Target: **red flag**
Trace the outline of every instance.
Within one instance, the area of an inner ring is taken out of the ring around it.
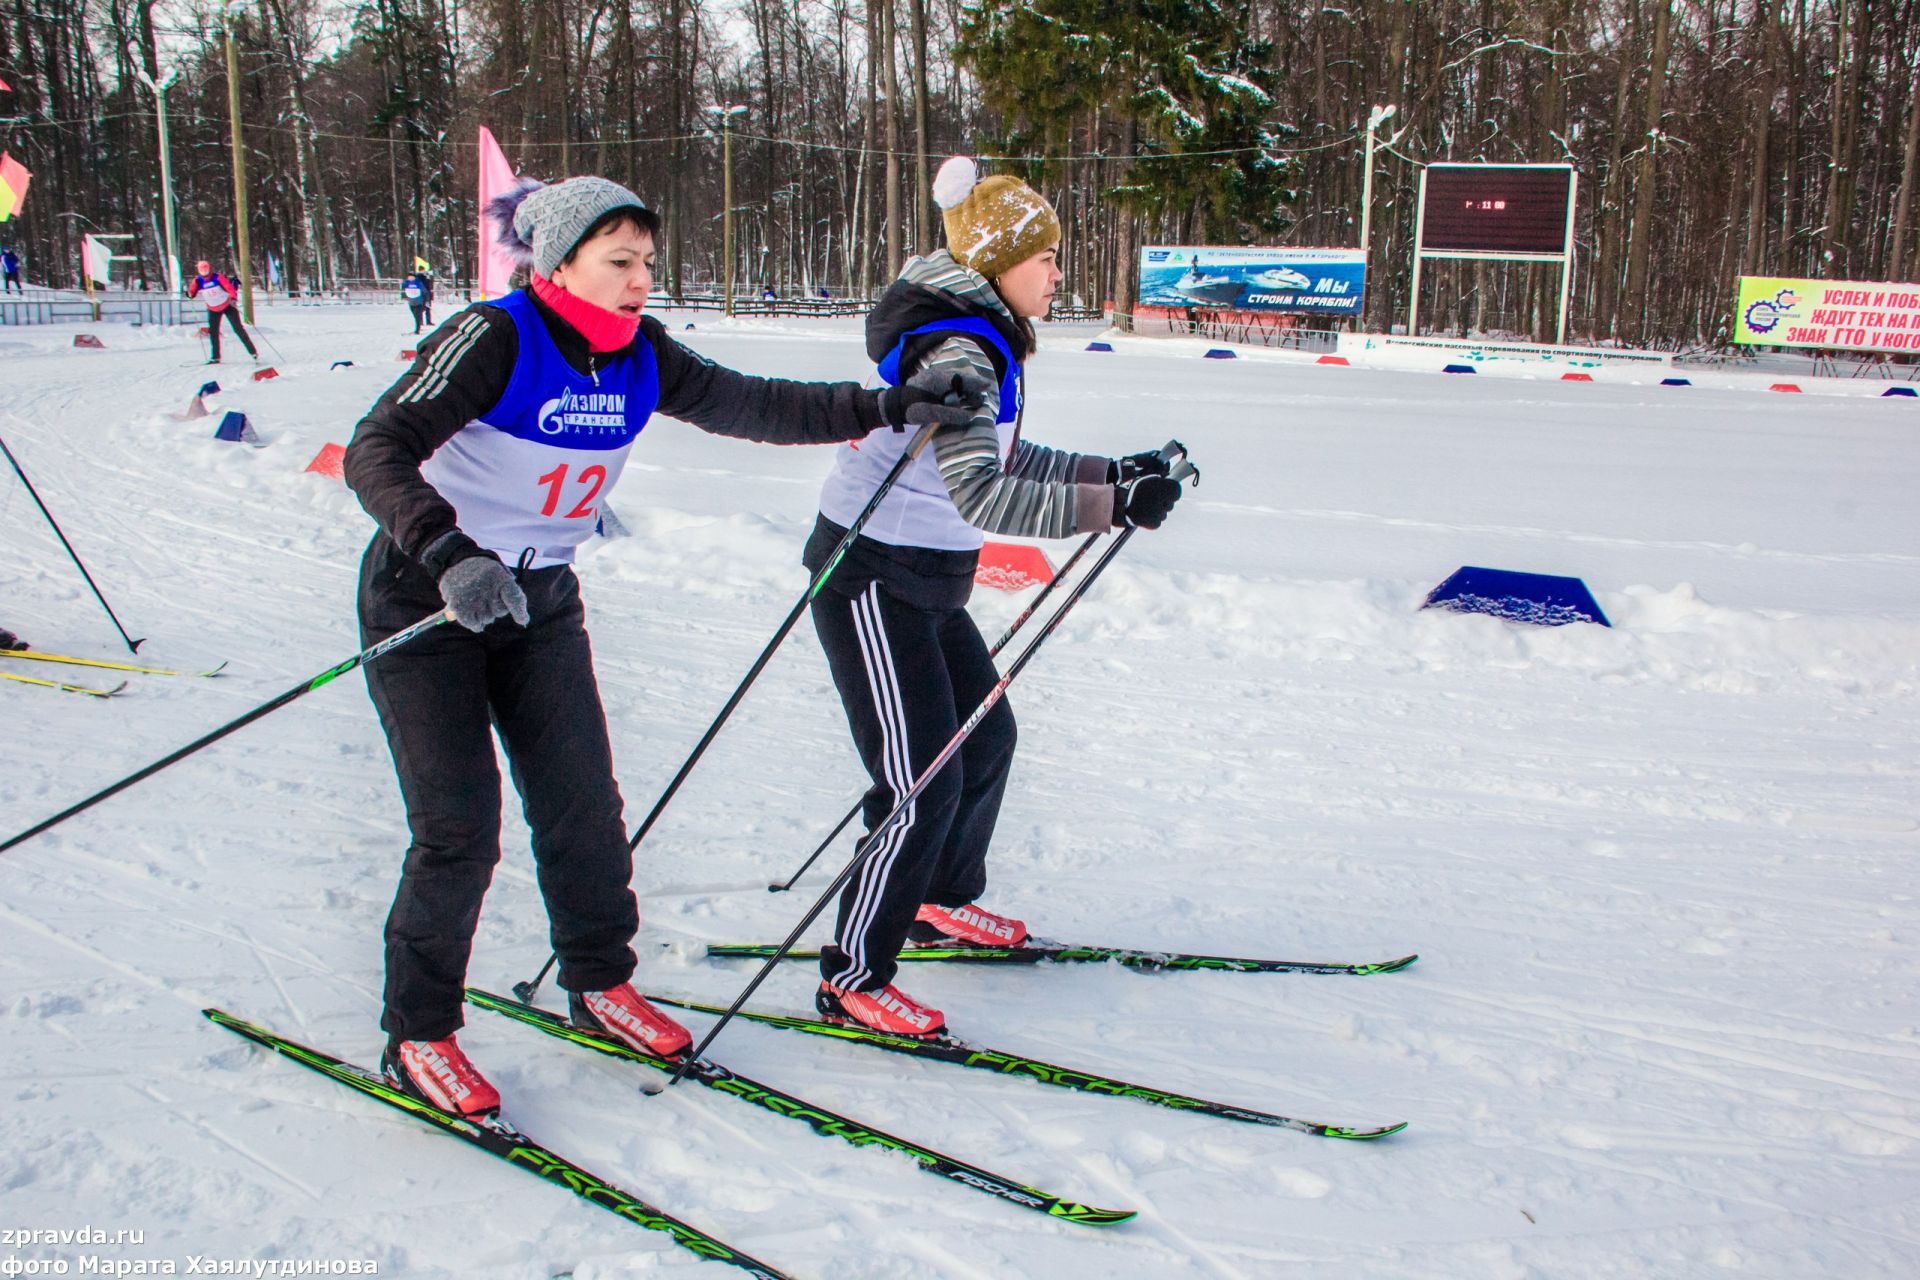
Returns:
[[[23,205],[32,175],[19,162],[9,155],[0,155],[0,222],[4,222]]]
[[[11,87],[4,80],[0,80],[0,91],[11,91]]]
[[[489,129],[482,125],[478,132],[479,151],[478,174],[479,213],[476,297],[482,299],[501,296],[509,292],[515,265],[510,254],[500,247],[492,234],[487,214],[488,205],[492,199],[507,192],[513,186],[515,174]]]

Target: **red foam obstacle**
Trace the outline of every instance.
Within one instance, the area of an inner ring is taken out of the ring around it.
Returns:
[[[1774,392],[1797,393],[1801,393],[1802,389],[1795,384],[1789,383],[1775,383],[1770,386],[1769,390]]]
[[[82,333],[74,335],[73,347],[80,348],[104,349],[104,345],[98,337],[91,334]]]
[[[988,540],[982,547],[975,577],[976,584],[1011,592],[1052,581],[1054,573],[1053,567],[1041,549],[1030,545],[997,543]]]
[[[252,373],[252,381],[259,382],[275,379],[279,376],[276,369],[270,366],[257,369]]]
[[[201,338],[206,338],[210,336],[209,326],[197,326],[196,337]]]
[[[305,472],[317,474],[339,480],[345,480],[343,475],[345,448],[338,443],[326,443],[305,468]]]
[[[1565,381],[1582,382],[1592,382],[1594,380],[1591,374],[1576,372],[1567,372],[1562,375],[1561,380]]]
[[[1350,361],[1345,357],[1334,355],[1321,355],[1315,363],[1322,365],[1341,366],[1350,366]]]
[[[417,358],[417,349],[402,349],[398,355],[397,359],[401,361],[411,361]]]

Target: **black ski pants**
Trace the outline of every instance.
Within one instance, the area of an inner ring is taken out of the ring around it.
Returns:
[[[211,348],[211,359],[217,362],[221,359],[221,324],[224,317],[250,356],[257,356],[257,351],[241,321],[237,304],[231,304],[223,308],[209,311],[208,331]]]
[[[430,311],[430,301],[408,302],[415,326],[414,334],[422,332],[423,325],[430,326],[432,322]]]
[[[500,854],[502,792],[492,735],[498,732],[529,827],[538,885],[546,903],[562,989],[600,991],[627,981],[636,966],[631,944],[638,927],[637,901],[630,885],[632,864],[576,576],[568,566],[519,572],[531,614],[527,628],[504,618],[478,634],[449,621],[364,667],[368,686],[392,751],[412,837],[385,930],[386,979],[382,1027],[395,1039],[440,1039],[462,1026],[463,987],[481,904]],[[433,579],[378,532],[363,559],[359,591],[362,642],[370,646],[445,606]]]
[[[843,990],[877,990],[892,981],[907,933],[922,903],[961,907],[976,900],[986,888],[985,860],[997,821],[1017,737],[1010,705],[1002,699],[896,823],[875,840],[871,831],[889,814],[999,680],[986,644],[965,608],[926,609],[907,604],[876,579],[851,596],[829,588],[815,597],[810,610],[857,746],[873,782],[864,802],[868,852],[841,897],[835,943],[822,953],[821,975]]]

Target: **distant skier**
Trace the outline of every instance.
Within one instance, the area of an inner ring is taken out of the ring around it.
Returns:
[[[30,646],[13,632],[4,628],[0,628],[0,652],[16,652],[29,650]]]
[[[495,1110],[500,1096],[457,1045],[466,970],[483,897],[500,854],[501,790],[493,735],[500,736],[531,832],[532,851],[572,1019],[652,1054],[672,1055],[690,1044],[688,1032],[633,990],[638,919],[632,863],[573,562],[638,437],[656,411],[722,436],[803,445],[872,438],[924,421],[965,422],[986,386],[945,368],[876,393],[852,382],[810,383],[752,377],[721,367],[675,342],[657,319],[645,315],[661,222],[632,192],[608,180],[583,176],[548,186],[526,182],[487,210],[502,240],[532,273],[527,289],[467,308],[424,340],[414,365],[360,421],[345,457],[345,478],[379,526],[362,560],[358,597],[361,634],[369,646],[444,608],[455,620],[364,668],[369,690],[391,747],[412,837],[385,932],[384,1071],[400,1087],[441,1109],[472,1116]]]
[[[970,422],[942,427],[897,481],[809,608],[872,786],[864,804],[869,829],[887,816],[1000,678],[966,606],[985,533],[1052,539],[1128,526],[1159,528],[1181,493],[1158,452],[1117,459],[1051,449],[1020,438],[1025,362],[1036,346],[1032,320],[1046,315],[1062,278],[1057,263],[1061,224],[1049,202],[1009,175],[979,179],[972,159],[957,156],[942,166],[934,186],[950,248],[910,260],[867,318],[867,353],[890,384],[959,372],[978,375],[993,388]],[[1012,763],[1016,724],[1005,700],[999,702],[868,857],[841,897],[834,944],[823,951],[816,1005],[826,1019],[919,1038],[943,1032],[944,1016],[891,986],[903,944],[1016,946],[1028,937],[1025,924],[976,905],[986,886],[985,861]],[[838,451],[802,561],[816,574],[903,452],[903,438],[883,432]]]
[[[201,260],[196,263],[196,277],[188,284],[188,298],[198,298],[206,305],[208,313],[208,330],[211,352],[208,364],[221,364],[221,324],[224,317],[250,356],[258,360],[258,353],[241,321],[237,301],[239,286],[231,277],[214,271],[209,261]]]
[[[22,264],[20,258],[10,246],[0,251],[0,271],[4,271],[4,291],[24,293],[21,276]]]
[[[415,325],[414,332],[417,336],[422,331],[423,325],[432,326],[431,308],[433,297],[433,287],[431,275],[417,270],[404,279],[401,286],[401,296],[411,311]]]

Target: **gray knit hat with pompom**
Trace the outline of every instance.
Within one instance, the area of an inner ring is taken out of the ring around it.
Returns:
[[[608,179],[584,175],[548,185],[522,177],[509,191],[489,202],[487,213],[494,226],[498,241],[518,263],[548,278],[575,249],[593,225],[609,212],[631,209],[637,222],[657,238],[660,220],[634,192]]]

